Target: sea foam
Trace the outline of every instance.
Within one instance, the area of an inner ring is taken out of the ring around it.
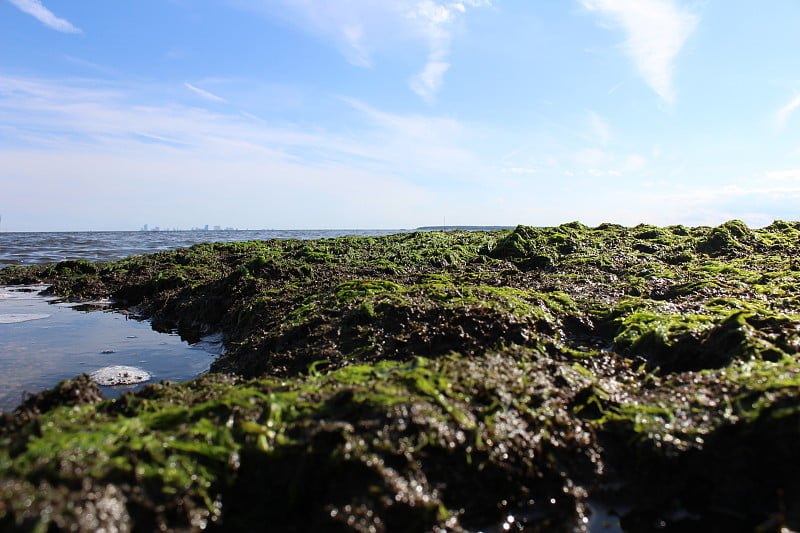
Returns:
[[[136,367],[126,366],[110,366],[90,372],[90,378],[98,384],[102,386],[125,385],[135,384],[145,382],[151,379],[151,374],[144,370]]]

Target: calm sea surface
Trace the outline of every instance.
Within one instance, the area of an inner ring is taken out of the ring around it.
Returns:
[[[0,287],[0,411],[11,411],[29,394],[51,387],[63,379],[116,366],[130,366],[151,374],[150,382],[162,380],[185,381],[207,371],[214,358],[223,352],[220,337],[208,337],[192,346],[175,335],[154,332],[147,321],[138,321],[111,309],[108,301],[77,305],[38,295],[46,286],[20,287]],[[0,232],[0,266],[37,264],[73,259],[100,261],[117,259],[132,255],[190,246],[202,242],[224,242],[277,239],[306,239],[329,238],[347,235],[372,236],[400,233],[407,230],[246,230],[240,231],[78,232],[34,233]],[[137,385],[102,386],[104,397],[115,397],[125,391],[141,388],[147,382]]]

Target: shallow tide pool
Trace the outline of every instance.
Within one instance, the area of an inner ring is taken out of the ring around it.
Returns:
[[[35,393],[53,386],[61,380],[115,366],[135,367],[149,374],[150,380],[132,385],[100,386],[105,397],[117,397],[124,391],[137,389],[160,380],[183,381],[193,378],[208,370],[212,360],[223,351],[219,337],[209,337],[190,345],[175,334],[160,333],[152,330],[149,322],[133,319],[129,315],[109,309],[109,302],[96,302],[89,304],[64,303],[55,298],[39,296],[45,286],[13,287],[0,285],[0,411],[8,412],[21,403],[28,393]]]

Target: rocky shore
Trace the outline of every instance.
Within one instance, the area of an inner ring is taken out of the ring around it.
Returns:
[[[0,269],[0,284],[47,283],[51,293],[78,300],[112,297],[119,306],[151,319],[154,329],[175,330],[190,339],[221,330],[227,349],[209,374],[183,384],[163,382],[114,400],[102,400],[98,387],[83,375],[39,394],[0,419],[0,531],[348,531],[365,532],[428,531],[778,531],[800,527],[800,223],[778,221],[760,230],[732,221],[717,227],[581,225],[482,232],[421,232],[383,237],[217,243],[99,263],[79,261]]]

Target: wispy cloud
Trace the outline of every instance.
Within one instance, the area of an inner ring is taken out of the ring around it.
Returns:
[[[427,102],[432,104],[443,83],[444,75],[451,65],[445,60],[446,54],[440,51],[429,55],[428,61],[422,71],[412,77],[409,81],[410,88]]]
[[[368,68],[373,66],[373,54],[383,41],[396,39],[398,31],[397,21],[403,18],[399,0],[384,0],[332,2],[325,0],[275,0],[267,3],[262,0],[229,0],[233,5],[273,19],[279,19],[335,47],[349,63],[356,66]]]
[[[782,129],[787,121],[797,108],[800,107],[800,94],[795,96],[792,100],[777,112],[775,116],[776,123],[779,129]]]
[[[448,59],[450,48],[451,35],[448,27],[457,15],[466,11],[463,4],[442,5],[431,0],[427,0],[414,4],[407,15],[419,28],[428,41],[429,51],[427,61],[423,69],[409,80],[409,87],[430,105],[442,86],[444,75],[450,66]]]
[[[346,129],[318,124],[308,128],[272,120],[260,120],[250,113],[224,108],[220,112],[173,102],[131,103],[144,94],[174,94],[163,87],[117,84],[109,85],[93,79],[62,81],[7,77],[0,76],[0,123],[5,126],[0,132],[0,143],[7,146],[18,145],[39,148],[121,152],[143,149],[136,144],[147,138],[147,151],[157,151],[151,140],[165,140],[161,149],[172,151],[180,148],[185,157],[210,156],[235,159],[267,157],[309,166],[323,166],[335,162],[370,171],[392,174],[406,173],[419,179],[478,176],[482,170],[480,163],[468,147],[475,145],[478,128],[471,128],[457,120],[427,115],[389,113],[353,99],[341,99],[345,106],[342,111],[350,114]]]
[[[34,17],[47,26],[55,30],[66,33],[82,33],[82,31],[66,20],[58,17],[45,7],[42,4],[40,0],[8,0],[22,11]]]
[[[581,4],[590,11],[597,13],[606,21],[624,30],[627,36],[624,46],[625,53],[634,61],[640,74],[646,83],[666,102],[672,103],[675,99],[672,80],[675,59],[699,22],[699,16],[690,12],[672,0],[580,0]]]
[[[491,0],[381,0],[338,2],[331,2],[327,0],[281,0],[266,3],[259,0],[236,0],[234,4],[275,17],[282,18],[323,40],[331,42],[352,65],[363,67],[373,67],[376,53],[408,48],[422,41],[427,49],[425,62],[421,70],[408,79],[409,87],[428,103],[432,103],[443,85],[444,77],[450,66],[449,59],[453,31],[456,23],[472,8],[491,6]]]
[[[3,162],[3,198],[8,204],[24,206],[31,190],[44,191],[37,198],[56,219],[74,220],[87,202],[98,207],[93,213],[95,224],[113,228],[138,227],[145,218],[169,227],[196,224],[198,213],[214,213],[230,224],[242,227],[364,227],[379,220],[395,227],[413,226],[428,211],[432,194],[423,178],[442,174],[443,157],[454,151],[454,158],[466,159],[452,141],[434,142],[456,132],[451,122],[382,114],[374,109],[347,109],[358,118],[341,131],[317,125],[307,128],[270,120],[255,120],[236,111],[216,112],[171,101],[134,103],[141,94],[175,94],[163,86],[109,85],[93,79],[63,81],[0,77],[0,158]],[[20,207],[15,218],[34,228],[39,224]],[[415,141],[408,131],[429,131],[429,135]],[[172,204],[152,198],[154,189],[164,192],[159,197],[172,199]],[[81,190],[81,202],[63,201],[74,196]],[[416,170],[417,179],[409,178],[408,168]]]
[[[349,62],[357,66],[367,67],[371,67],[370,59],[370,55],[364,43],[364,29],[363,25],[357,23],[341,26],[341,34],[345,45],[345,55]]]
[[[630,200],[642,206],[653,206],[652,212],[658,223],[695,223],[715,225],[729,219],[741,219],[752,227],[764,226],[777,218],[795,220],[797,202],[800,197],[800,168],[777,171],[767,171],[739,179],[732,183],[711,186],[700,181],[685,184],[663,181],[648,184],[648,190],[630,191]]]
[[[109,176],[134,175],[133,169],[153,172],[170,183],[193,178],[200,188],[218,185],[220,175],[249,197],[270,195],[275,186],[286,191],[287,196],[314,198],[315,205],[332,203],[343,207],[327,221],[345,220],[359,198],[375,208],[374,219],[379,219],[383,209],[391,220],[400,220],[411,212],[400,207],[427,202],[433,192],[447,183],[474,184],[486,179],[489,171],[472,149],[482,131],[452,119],[420,114],[393,114],[354,100],[338,100],[348,118],[346,127],[316,123],[308,127],[226,108],[216,111],[170,101],[149,100],[145,103],[135,102],[143,95],[176,95],[169,87],[102,83],[96,79],[46,80],[0,76],[0,157],[4,162],[4,176],[11,177],[12,161],[15,176],[25,176],[41,184],[57,175],[63,180],[87,172],[99,183]],[[109,178],[108,189],[119,192],[125,185]],[[289,212],[289,203],[281,206],[285,220],[298,216]],[[403,198],[396,207],[386,207],[384,199]],[[26,159],[39,162],[26,169],[23,163]],[[314,215],[324,223],[324,208]],[[192,161],[191,171],[180,168]]]
[[[369,129],[362,136],[361,144],[363,152],[375,160],[385,172],[402,172],[408,175],[439,182],[455,178],[463,182],[483,179],[487,174],[487,168],[470,148],[477,143],[475,130],[455,119],[417,114],[399,114],[383,111],[358,100],[345,98],[344,101],[357,110]]]
[[[609,176],[613,176],[617,177],[622,176],[622,172],[616,170],[596,169],[589,169],[588,172],[591,176],[598,177]]]
[[[214,101],[216,102],[227,103],[227,100],[219,96],[205,90],[199,88],[185,81],[184,86],[196,94],[208,100]]]

